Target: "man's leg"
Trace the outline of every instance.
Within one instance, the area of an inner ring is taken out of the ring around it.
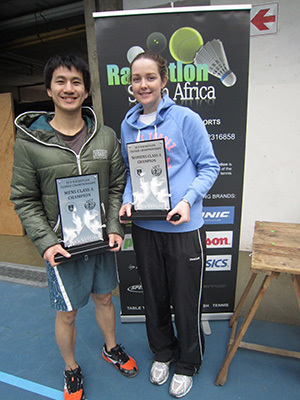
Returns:
[[[112,293],[106,294],[90,294],[95,304],[95,312],[96,320],[100,328],[105,340],[107,350],[109,351],[116,346],[115,333],[115,311],[114,306],[112,302]]]
[[[75,370],[78,366],[75,360],[75,353],[76,331],[75,320],[77,313],[77,309],[76,310],[66,312],[62,311],[57,311],[56,318],[55,327],[55,331],[56,341],[62,356],[65,362],[65,370]]]
[[[116,344],[115,333],[115,310],[112,301],[112,293],[102,295],[98,294],[90,294],[95,304],[95,309],[96,319],[104,337],[105,341],[105,345],[103,346],[102,355],[105,360],[113,364],[125,377],[133,377],[137,375],[138,371],[135,361],[129,356],[125,352],[121,346]]]

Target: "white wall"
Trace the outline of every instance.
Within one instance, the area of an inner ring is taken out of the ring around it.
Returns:
[[[299,95],[300,89],[300,5],[299,0],[276,0],[279,5],[279,32],[274,35],[253,36],[250,40],[250,63],[247,135],[246,148],[246,157],[240,246],[241,250],[251,250],[254,222],[258,220],[300,223],[300,99]],[[228,1],[212,0],[211,5],[220,5],[229,4]],[[232,0],[230,4],[247,4],[250,2]],[[252,5],[265,4],[260,0],[253,0]]]
[[[244,190],[241,229],[240,250],[251,250],[254,225],[255,220],[300,223],[300,118],[299,114],[300,102],[300,4],[299,0],[275,0],[279,5],[279,15],[278,22],[279,30],[277,34],[252,37],[250,38],[249,91]],[[246,1],[242,0],[211,0],[211,5],[246,4],[258,5],[264,4],[263,0]],[[164,3],[165,1],[149,0],[146,5],[153,6]],[[136,6],[136,0],[126,0],[132,7]],[[138,2],[140,7],[145,7],[142,2]]]

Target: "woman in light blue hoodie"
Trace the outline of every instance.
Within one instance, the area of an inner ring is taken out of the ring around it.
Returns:
[[[161,385],[168,380],[170,362],[175,361],[175,373],[170,384],[169,393],[174,397],[182,397],[191,390],[194,375],[198,372],[202,361],[204,349],[204,339],[201,327],[201,317],[203,278],[205,268],[206,248],[206,241],[202,215],[203,199],[214,183],[219,173],[219,164],[216,158],[205,126],[199,115],[186,107],[176,105],[166,94],[162,95],[163,90],[167,83],[167,69],[166,62],[160,55],[150,52],[138,54],[131,64],[131,80],[133,93],[138,103],[128,111],[121,125],[122,152],[127,168],[127,182],[123,197],[123,204],[119,212],[120,220],[123,215],[131,216],[133,199],[127,151],[127,143],[159,139],[163,138],[165,147],[171,198],[171,208],[165,220],[137,220],[133,222],[132,233],[136,258],[144,292],[146,323],[149,345],[155,357],[150,374],[150,381],[154,384]],[[174,332],[171,317],[171,304],[175,315],[176,337]],[[179,214],[179,220],[171,219],[175,214]]]

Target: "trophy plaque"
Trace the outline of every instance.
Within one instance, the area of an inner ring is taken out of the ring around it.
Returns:
[[[120,219],[125,221],[130,220],[165,220],[167,215],[171,208],[169,185],[164,139],[155,139],[146,141],[127,143],[127,149],[133,198],[132,211],[131,216],[123,215]],[[174,215],[173,220],[179,219],[179,215]]]
[[[62,230],[63,246],[72,256],[71,259],[77,258],[87,254],[92,254],[110,249],[108,240],[104,240],[103,235],[103,227],[105,227],[102,221],[99,189],[98,174],[90,174],[56,179],[56,185]],[[55,262],[71,260],[70,258],[66,258],[59,253],[54,256]]]

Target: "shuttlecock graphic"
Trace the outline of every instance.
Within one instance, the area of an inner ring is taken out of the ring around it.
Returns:
[[[208,72],[212,75],[220,79],[223,84],[227,87],[231,87],[235,84],[237,79],[235,74],[230,70],[226,55],[223,44],[220,39],[215,39],[202,46],[196,54],[194,60],[194,65],[201,64],[207,64],[208,68]]]

